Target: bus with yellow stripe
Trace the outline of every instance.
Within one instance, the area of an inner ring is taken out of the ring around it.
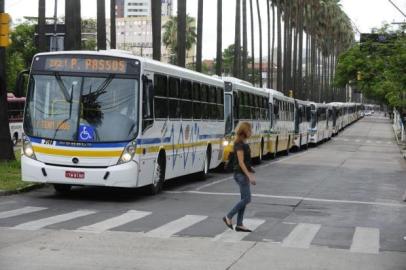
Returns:
[[[202,178],[208,173],[209,169],[217,167],[223,160],[223,141],[225,128],[224,113],[224,82],[219,79],[174,66],[116,51],[103,51],[97,52],[74,51],[68,52],[41,53],[34,56],[31,68],[24,119],[24,131],[22,163],[22,181],[49,183],[53,184],[57,192],[67,192],[74,186],[142,187],[147,186],[153,195],[161,190],[165,180],[188,174],[199,173]]]
[[[252,135],[248,141],[251,149],[251,156],[254,160],[254,162],[258,163],[262,160],[263,156],[269,153],[268,145],[270,138],[269,132],[271,123],[270,120],[271,115],[269,109],[269,93],[264,89],[254,87],[251,83],[230,77],[223,77],[225,85],[225,139],[223,143],[224,145],[224,163],[228,162],[230,153],[233,152],[233,142],[235,138],[235,129],[241,121],[251,123],[252,127]]]

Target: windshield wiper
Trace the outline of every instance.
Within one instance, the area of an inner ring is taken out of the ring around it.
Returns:
[[[55,73],[55,77],[58,84],[60,88],[61,89],[66,101],[70,102],[71,104],[72,100],[72,95],[73,91],[71,92],[71,96],[69,98],[69,94],[68,91],[63,82],[60,75],[57,73]],[[73,90],[73,86],[72,89]]]

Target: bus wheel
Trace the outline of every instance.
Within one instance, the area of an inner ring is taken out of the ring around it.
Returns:
[[[210,167],[211,155],[211,150],[210,146],[209,146],[206,152],[206,156],[204,162],[202,171],[199,174],[199,179],[201,180],[205,180],[207,178],[209,171]]]
[[[18,133],[15,133],[13,136],[12,140],[13,146],[16,146],[18,142]]]
[[[150,195],[154,195],[158,194],[162,190],[165,176],[165,164],[163,160],[162,155],[160,155],[156,163],[156,165],[153,178],[153,182],[149,187],[149,193]]]
[[[72,186],[67,184],[53,184],[54,188],[56,192],[57,193],[62,195],[67,194],[71,191]]]

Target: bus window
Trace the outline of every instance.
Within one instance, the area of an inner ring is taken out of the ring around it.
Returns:
[[[190,100],[192,97],[192,85],[190,81],[186,80],[182,80],[180,89],[181,95],[179,96],[183,99],[185,99]]]
[[[216,92],[216,88],[214,86],[210,86],[209,89],[209,102],[212,103],[216,103],[216,96],[217,98]]]
[[[154,83],[155,95],[157,96],[166,97],[167,95],[167,77],[165,76],[159,75],[155,75],[154,78]]]
[[[202,85],[201,88],[201,93],[200,100],[203,102],[207,102],[208,100],[208,95],[209,87],[206,85]]]
[[[193,83],[193,100],[196,101],[200,101],[200,84],[196,83]]]

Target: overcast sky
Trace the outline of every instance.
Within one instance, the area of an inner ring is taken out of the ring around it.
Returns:
[[[405,22],[406,18],[390,4],[389,0],[341,0],[341,4],[344,10],[351,19],[356,27],[361,32],[370,32],[372,28],[379,27],[385,22]],[[211,59],[215,57],[216,51],[216,24],[217,0],[204,0],[204,28],[203,39],[205,42],[203,45],[203,58]],[[223,0],[223,48],[233,43],[234,39],[235,0]],[[37,16],[38,8],[38,0],[5,0],[6,6],[6,12],[10,13],[13,18],[20,18],[24,16]],[[82,8],[82,17],[87,18],[96,17],[96,0],[81,0]],[[260,0],[260,10],[262,18],[263,32],[263,45],[266,49],[267,34],[266,0]],[[197,0],[187,0],[187,11],[189,15],[197,17]],[[54,0],[46,0],[47,10],[46,12],[47,16],[53,16],[54,4]],[[391,0],[405,13],[406,13],[406,0]],[[64,10],[65,0],[58,0],[58,12],[59,16],[64,16]],[[106,13],[109,17],[109,0],[106,0]],[[254,20],[255,29],[257,29],[258,23],[257,19]],[[254,16],[256,16],[256,6],[254,3]],[[259,49],[257,45],[255,49],[257,56]],[[174,0],[175,4],[174,10],[176,14],[176,0]],[[253,3],[257,2],[253,0]]]

